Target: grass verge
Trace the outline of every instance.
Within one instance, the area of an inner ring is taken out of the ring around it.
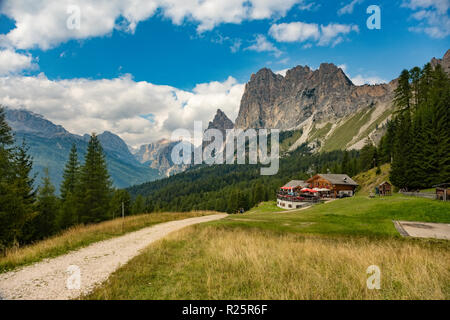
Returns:
[[[86,226],[76,226],[65,231],[60,234],[35,244],[20,248],[7,251],[6,256],[0,258],[0,273],[12,270],[17,267],[29,264],[64,254],[70,251],[84,247],[95,242],[105,240],[160,223],[171,221],[208,215],[216,213],[217,212],[201,211],[197,212],[177,213],[158,213],[132,216],[126,217],[122,222],[121,218]]]

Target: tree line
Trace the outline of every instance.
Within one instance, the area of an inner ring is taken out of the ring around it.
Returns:
[[[96,135],[92,134],[88,145],[84,163],[80,163],[75,145],[73,144],[64,172],[59,196],[55,194],[55,188],[50,181],[48,169],[46,169],[38,187],[35,187],[35,176],[32,175],[33,161],[27,153],[28,149],[24,140],[18,147],[11,129],[6,121],[4,110],[0,106],[0,253],[9,247],[27,244],[46,238],[74,225],[95,223],[120,216],[123,202],[125,215],[143,213],[144,209],[140,203],[132,203],[130,195],[126,190],[114,190],[108,171],[104,153],[101,145]]]
[[[398,80],[398,85],[395,91],[394,103],[396,111],[394,116],[387,126],[387,132],[381,141],[379,146],[380,162],[385,163],[391,163],[390,179],[394,186],[406,190],[412,190],[428,188],[441,183],[450,182],[450,79],[439,64],[435,68],[429,63],[422,68],[416,67],[410,70],[403,70]]]

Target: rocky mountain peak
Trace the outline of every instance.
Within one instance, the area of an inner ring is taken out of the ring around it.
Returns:
[[[40,115],[27,110],[21,109],[13,109],[5,108],[6,119],[13,130],[13,131],[23,133],[32,133],[42,137],[50,138],[56,136],[60,136],[69,135],[71,134],[62,127],[62,126],[54,124]]]
[[[331,63],[323,63],[317,70],[313,70],[307,66],[298,66],[287,71],[285,77],[273,73],[270,69],[264,68],[251,77],[245,88],[241,103],[239,114],[236,120],[236,128],[275,128],[286,130],[296,128],[312,116],[317,121],[337,119],[341,118],[364,107],[378,103],[386,97],[380,97],[380,92],[372,92],[378,90],[377,86],[372,86],[356,92],[357,88],[340,68]],[[389,96],[389,86],[381,90]]]
[[[222,131],[225,132],[225,130],[234,128],[234,124],[233,123],[221,109],[218,109],[216,114],[213,120],[209,122],[208,129],[217,129]]]
[[[450,48],[444,55],[442,59],[433,58],[430,63],[434,67],[436,67],[436,65],[440,64],[445,72],[450,75]]]

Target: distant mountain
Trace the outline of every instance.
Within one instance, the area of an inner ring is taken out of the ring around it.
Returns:
[[[163,139],[158,142],[142,145],[139,149],[134,155],[135,159],[143,165],[158,171],[161,176],[165,176],[167,177],[181,172],[187,169],[191,165],[183,165],[174,164],[172,160],[172,153],[173,149],[179,142],[170,141],[166,139]],[[191,143],[185,142],[181,143],[186,143],[188,147],[192,147]]]
[[[40,176],[45,168],[49,169],[50,175],[52,182],[58,190],[62,180],[63,171],[68,158],[69,152],[74,142],[77,147],[80,160],[83,161],[86,151],[90,135],[82,136],[70,133],[61,126],[54,124],[40,115],[24,110],[17,110],[6,108],[6,119],[13,130],[18,144],[25,140],[34,162],[33,170],[37,177],[36,184],[40,183]],[[98,135],[105,152],[108,168],[114,184],[117,188],[124,188],[132,185],[154,180],[160,178],[159,171],[139,163],[131,153],[123,140],[116,135],[110,132],[105,132]]]

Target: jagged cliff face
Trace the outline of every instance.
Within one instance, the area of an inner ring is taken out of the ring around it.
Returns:
[[[309,119],[315,122],[331,121],[342,118],[366,107],[385,103],[391,100],[393,91],[393,84],[387,84],[372,86],[355,86],[341,69],[332,64],[321,64],[320,69],[313,71],[307,66],[298,66],[288,71],[285,77],[274,73],[268,69],[263,69],[252,76],[250,81],[246,86],[241,102],[240,111],[236,123],[236,128],[275,128],[285,130],[293,129],[301,126]]]
[[[450,75],[450,50],[448,50],[442,59],[433,58],[431,61],[431,65],[434,67],[436,67],[436,65],[440,64],[445,72]]]
[[[174,174],[179,173],[187,169],[188,165],[178,165],[173,163],[171,156],[173,148],[180,142],[172,142],[166,139],[162,139],[159,142],[142,145],[138,151],[134,156],[139,162],[151,168],[159,170],[161,176],[169,176]]]

